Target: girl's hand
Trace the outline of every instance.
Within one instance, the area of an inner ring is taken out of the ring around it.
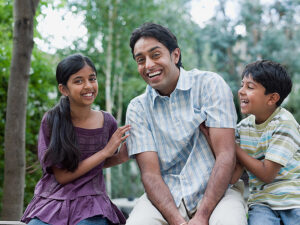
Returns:
[[[108,143],[103,150],[107,153],[107,157],[109,157],[113,155],[116,151],[120,144],[130,135],[128,134],[124,136],[125,132],[129,131],[131,127],[130,125],[124,125],[126,126],[119,127],[112,136]],[[122,147],[123,149],[123,146]]]

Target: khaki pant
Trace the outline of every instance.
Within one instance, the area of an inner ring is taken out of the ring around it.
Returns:
[[[230,188],[225,192],[224,197],[220,201],[212,213],[209,221],[209,225],[247,225],[247,217],[246,219],[247,208],[242,194],[244,189],[240,180],[235,186]],[[128,219],[125,225],[166,225],[168,224],[161,214],[152,204],[148,198],[146,194],[143,194],[138,201],[136,205],[130,214]],[[187,211],[183,201],[182,201],[179,207],[179,212],[185,219],[187,221],[192,218],[196,211],[196,209],[191,211]],[[200,200],[197,207],[198,207],[201,202]]]

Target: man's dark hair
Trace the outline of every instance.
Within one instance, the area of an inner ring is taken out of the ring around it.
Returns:
[[[149,37],[154,38],[165,46],[169,51],[171,53],[177,48],[179,48],[176,37],[169,29],[158,24],[152,23],[144,23],[143,25],[133,31],[131,35],[130,42],[131,51],[134,59],[134,48],[135,44],[140,38],[145,37]],[[182,67],[181,58],[181,52],[180,55],[179,60],[176,65],[178,68]]]
[[[258,60],[258,61],[251,63],[247,65],[242,73],[242,78],[246,76],[246,77],[251,76],[255,82],[260,83],[266,89],[265,94],[273,93],[277,92],[280,96],[280,100],[275,105],[280,106],[283,101],[288,95],[291,91],[292,87],[292,82],[285,68],[281,64],[268,60]]]

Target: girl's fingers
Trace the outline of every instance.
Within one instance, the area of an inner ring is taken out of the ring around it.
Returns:
[[[128,134],[122,137],[121,138],[122,142],[123,141],[130,135]]]

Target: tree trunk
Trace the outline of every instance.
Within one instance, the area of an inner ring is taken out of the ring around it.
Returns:
[[[6,121],[5,128],[5,141],[4,145],[5,153],[5,161],[3,193],[3,199],[2,220],[19,220],[23,212],[24,182],[25,184],[25,136],[26,114],[27,94],[31,57],[31,55],[34,43],[33,41],[34,17],[39,0],[14,0],[14,15],[13,48],[11,67],[11,73],[9,79],[7,103]]]
[[[106,96],[105,94],[106,104],[106,111],[110,113],[112,113],[112,109],[113,107],[112,102],[111,89],[111,85],[112,61],[112,57],[113,51],[112,53],[113,33],[113,14],[114,6],[111,1],[109,5],[108,18],[108,42],[106,62],[106,68],[105,72],[106,78],[105,86],[105,90]],[[108,195],[111,197],[111,168],[107,168],[106,171],[106,187]]]

